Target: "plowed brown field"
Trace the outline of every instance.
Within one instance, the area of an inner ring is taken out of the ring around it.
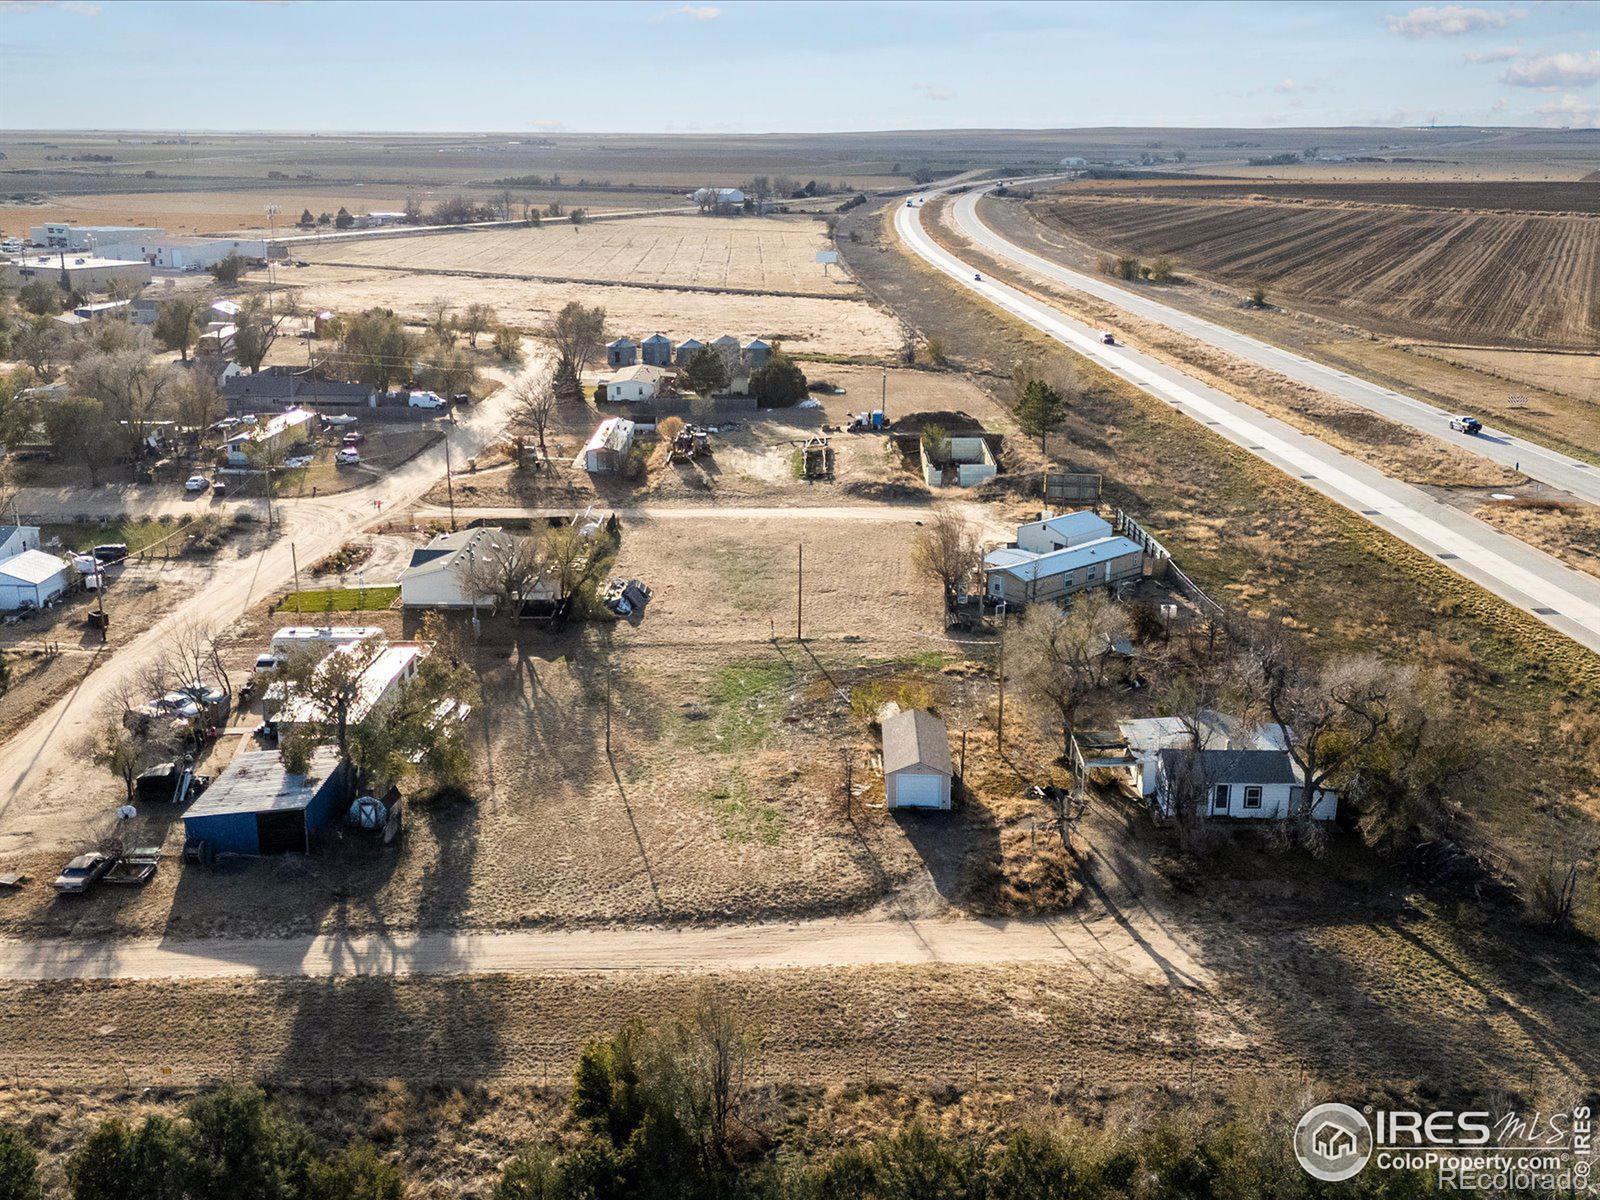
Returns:
[[[1039,215],[1090,243],[1147,258],[1172,257],[1181,269],[1239,287],[1264,286],[1272,296],[1328,317],[1403,336],[1510,345],[1591,348],[1600,343],[1600,218],[1424,209],[1363,204],[1214,199],[1176,199],[1074,194],[1041,204]]]

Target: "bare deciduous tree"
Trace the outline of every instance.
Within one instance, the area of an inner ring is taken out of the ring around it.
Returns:
[[[463,570],[463,583],[471,595],[490,598],[494,604],[503,606],[513,616],[546,573],[539,542],[535,538],[501,534],[498,538],[484,540]]]
[[[1371,658],[1345,658],[1320,666],[1279,626],[1259,631],[1244,654],[1246,676],[1262,712],[1282,730],[1301,778],[1301,796],[1291,818],[1306,826],[1319,797],[1338,773],[1352,767],[1390,724],[1393,681],[1381,664]]]
[[[508,414],[509,423],[512,428],[536,439],[539,449],[541,462],[548,459],[546,439],[556,413],[557,397],[553,373],[542,366],[521,376],[511,385],[511,402]]]
[[[475,348],[478,336],[495,324],[498,319],[495,310],[491,305],[484,303],[472,303],[465,308],[459,321],[459,328],[469,336],[471,345]]]
[[[1103,592],[1089,592],[1075,597],[1066,612],[1047,603],[1031,606],[1024,617],[1014,653],[1008,655],[1025,693],[1054,710],[1060,725],[1064,757],[1070,753],[1072,734],[1084,702],[1106,685],[1110,642],[1128,636],[1129,622],[1124,609]]]
[[[955,509],[942,506],[917,535],[912,548],[912,561],[917,570],[941,584],[947,614],[953,608],[959,590],[972,576],[981,561],[982,554],[979,528]]]

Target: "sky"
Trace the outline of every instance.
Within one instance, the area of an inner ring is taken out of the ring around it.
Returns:
[[[132,0],[0,0],[0,128],[350,131],[795,132],[947,128],[1483,124],[1592,127],[1600,123],[1600,3],[1566,0],[1537,3],[1113,3],[746,3],[735,0],[629,3],[136,2]]]

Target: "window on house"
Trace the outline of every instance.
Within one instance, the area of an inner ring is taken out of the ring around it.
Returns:
[[[1262,793],[1263,789],[1259,786],[1247,786],[1244,790],[1243,808],[1248,809],[1260,809],[1262,805]]]
[[[1230,801],[1230,786],[1226,784],[1215,785],[1213,796],[1213,812],[1227,812]]]

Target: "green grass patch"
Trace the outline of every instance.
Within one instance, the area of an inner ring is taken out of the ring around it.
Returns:
[[[128,545],[130,553],[135,553],[175,533],[184,524],[175,520],[134,519],[121,522],[102,522],[49,524],[41,526],[41,540],[48,545],[52,538],[59,538],[62,546],[75,551],[86,551],[99,544],[123,542]],[[175,538],[172,543],[175,549],[182,539]]]
[[[309,613],[354,612],[388,609],[398,598],[400,591],[398,584],[360,588],[312,589],[286,595],[279,605],[279,611]]]
[[[779,551],[769,548],[751,548],[717,553],[712,562],[726,598],[741,612],[767,612],[773,609],[774,591],[779,571]]]
[[[765,742],[782,708],[778,691],[792,681],[792,673],[784,661],[772,659],[753,659],[734,662],[721,669],[713,682],[709,698],[716,713],[710,725],[719,748],[731,750],[752,748]]]
[[[702,796],[702,800],[711,810],[720,833],[727,841],[744,844],[776,845],[781,838],[786,823],[783,814],[770,803],[754,797],[743,778],[730,778]]]

